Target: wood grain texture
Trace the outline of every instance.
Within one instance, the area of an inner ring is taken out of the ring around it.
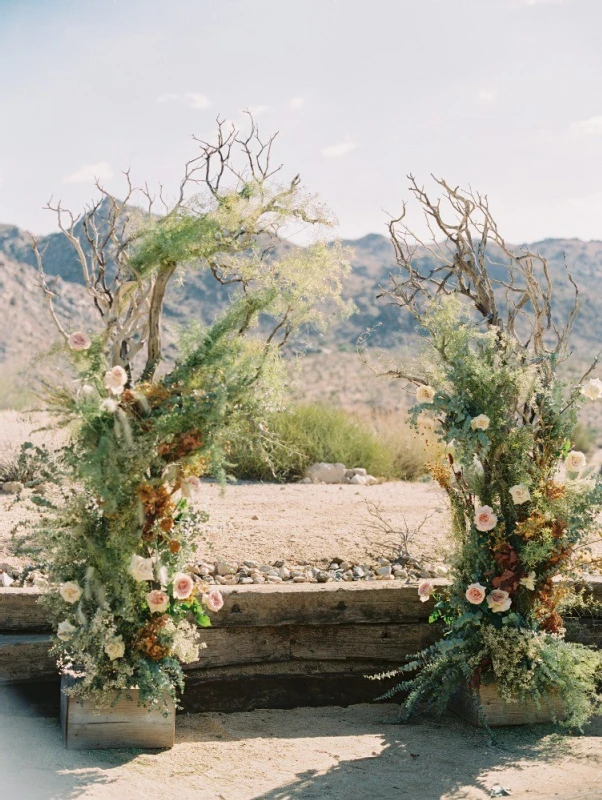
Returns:
[[[64,690],[70,683],[67,679],[63,679],[61,689],[61,721],[66,747],[70,749],[105,749],[128,748],[164,749],[173,747],[175,736],[175,708],[171,700],[167,698],[168,707],[164,713],[158,710],[151,711],[138,705],[139,692],[133,688],[130,692],[131,699],[122,696],[114,706],[96,711],[92,700],[86,699],[80,703],[65,694]]]
[[[468,688],[458,691],[449,708],[460,717],[475,727],[483,727],[482,719],[479,715],[479,703],[481,708],[482,717],[490,727],[499,727],[550,723],[555,715],[560,720],[565,712],[564,705],[560,698],[550,697],[548,704],[538,708],[532,699],[514,703],[508,703],[501,698],[495,684],[489,684],[478,687],[478,702],[474,694]]]
[[[432,609],[432,601],[423,604],[419,601],[415,585],[406,585],[396,581],[386,582],[363,582],[349,583],[256,585],[250,586],[220,586],[225,600],[224,609],[211,617],[214,628],[320,624],[336,625],[351,624],[398,624],[427,621]],[[42,631],[50,629],[44,617],[44,608],[37,604],[40,592],[34,589],[0,588],[0,632],[19,631]],[[594,577],[588,584],[594,599],[602,601],[602,577]],[[443,589],[449,582],[442,579],[433,582]]]
[[[50,636],[46,634],[23,634],[0,635],[0,684],[9,682],[36,679],[41,680],[58,674],[55,660],[49,656]]]
[[[344,660],[370,659],[376,661],[400,663],[408,656],[435,642],[441,636],[442,626],[425,623],[400,625],[351,625],[291,627],[291,654],[293,659]]]

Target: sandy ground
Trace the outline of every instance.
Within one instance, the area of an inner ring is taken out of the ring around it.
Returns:
[[[405,798],[413,800],[485,800],[497,783],[511,791],[514,800],[591,800],[602,797],[602,721],[579,737],[561,736],[545,727],[500,730],[492,747],[484,734],[449,716],[440,721],[427,716],[408,726],[390,725],[396,714],[394,706],[361,705],[344,709],[336,707],[287,711],[269,710],[225,715],[216,713],[178,716],[174,749],[157,753],[134,751],[66,751],[63,746],[58,720],[28,717],[26,709],[13,708],[9,714],[0,712],[0,796],[36,800],[60,800],[68,798],[140,800],[159,796],[181,800],[332,800]]]

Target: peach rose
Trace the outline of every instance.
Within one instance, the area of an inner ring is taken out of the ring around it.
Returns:
[[[190,499],[200,491],[201,487],[201,481],[199,477],[191,475],[184,478],[181,484],[181,491],[183,496]]]
[[[63,600],[68,603],[73,604],[77,602],[81,598],[83,591],[77,582],[70,581],[62,584],[59,588],[59,592]]]
[[[435,395],[435,390],[433,387],[426,385],[419,385],[416,390],[416,396],[418,403],[425,404],[429,404],[433,402]]]
[[[207,592],[203,594],[202,599],[204,603],[210,611],[216,612],[220,611],[224,604],[223,596],[217,587],[213,587]]]
[[[467,587],[465,594],[466,599],[472,604],[476,605],[480,605],[486,597],[486,588],[477,582],[472,584]]]
[[[506,591],[498,589],[494,589],[486,598],[490,610],[494,612],[502,612],[508,610],[511,605],[511,599]]]
[[[81,331],[78,331],[71,334],[68,339],[68,343],[70,348],[75,351],[84,351],[89,349],[91,345],[91,341],[87,334]]]
[[[193,591],[194,585],[193,579],[190,575],[183,573],[177,573],[173,576],[172,583],[172,594],[175,599],[181,600],[185,600],[189,598]]]
[[[151,613],[164,613],[167,609],[169,605],[169,596],[164,591],[158,590],[153,590],[146,595],[146,600]]]
[[[114,394],[121,394],[124,390],[128,378],[125,369],[121,366],[117,365],[108,370],[105,374],[104,379],[104,385],[107,390]]]
[[[430,598],[430,596],[433,591],[434,586],[432,580],[427,579],[420,581],[418,588],[418,594],[421,602],[427,602]]]
[[[486,532],[492,530],[497,524],[497,516],[493,513],[493,509],[488,506],[484,506],[477,508],[474,521],[477,529],[482,532]]]

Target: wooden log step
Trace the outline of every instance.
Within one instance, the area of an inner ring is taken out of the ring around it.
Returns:
[[[56,661],[49,656],[50,636],[46,634],[17,634],[13,635],[0,635],[0,684],[14,681],[38,679],[43,680],[55,676],[57,672]]]
[[[420,603],[415,585],[406,585],[396,581],[386,582],[359,582],[353,583],[332,582],[325,584],[287,584],[220,587],[225,599],[224,609],[211,617],[215,628],[280,626],[293,625],[398,624],[427,621],[433,606],[432,601]],[[41,593],[34,589],[0,588],[0,632],[21,631],[39,632],[50,629],[41,606],[37,602]],[[594,600],[602,601],[602,577],[596,576],[587,584]],[[442,579],[433,582],[443,589],[449,582]]]

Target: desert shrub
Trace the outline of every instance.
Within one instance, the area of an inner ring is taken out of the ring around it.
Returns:
[[[401,412],[373,413],[353,413],[322,403],[308,403],[294,406],[275,413],[255,432],[243,423],[232,433],[230,455],[233,473],[237,478],[253,480],[290,480],[300,478],[311,464],[322,461],[343,463],[348,467],[365,467],[370,474],[390,479],[414,480],[424,472],[425,447],[409,426]]]
[[[0,482],[20,482],[26,485],[31,485],[41,482],[49,477],[51,468],[51,456],[46,447],[39,447],[28,441],[16,449],[6,446],[0,453]]]
[[[579,422],[575,427],[571,437],[573,449],[577,450],[586,454],[590,454],[595,449],[597,432],[593,427],[582,422]]]

